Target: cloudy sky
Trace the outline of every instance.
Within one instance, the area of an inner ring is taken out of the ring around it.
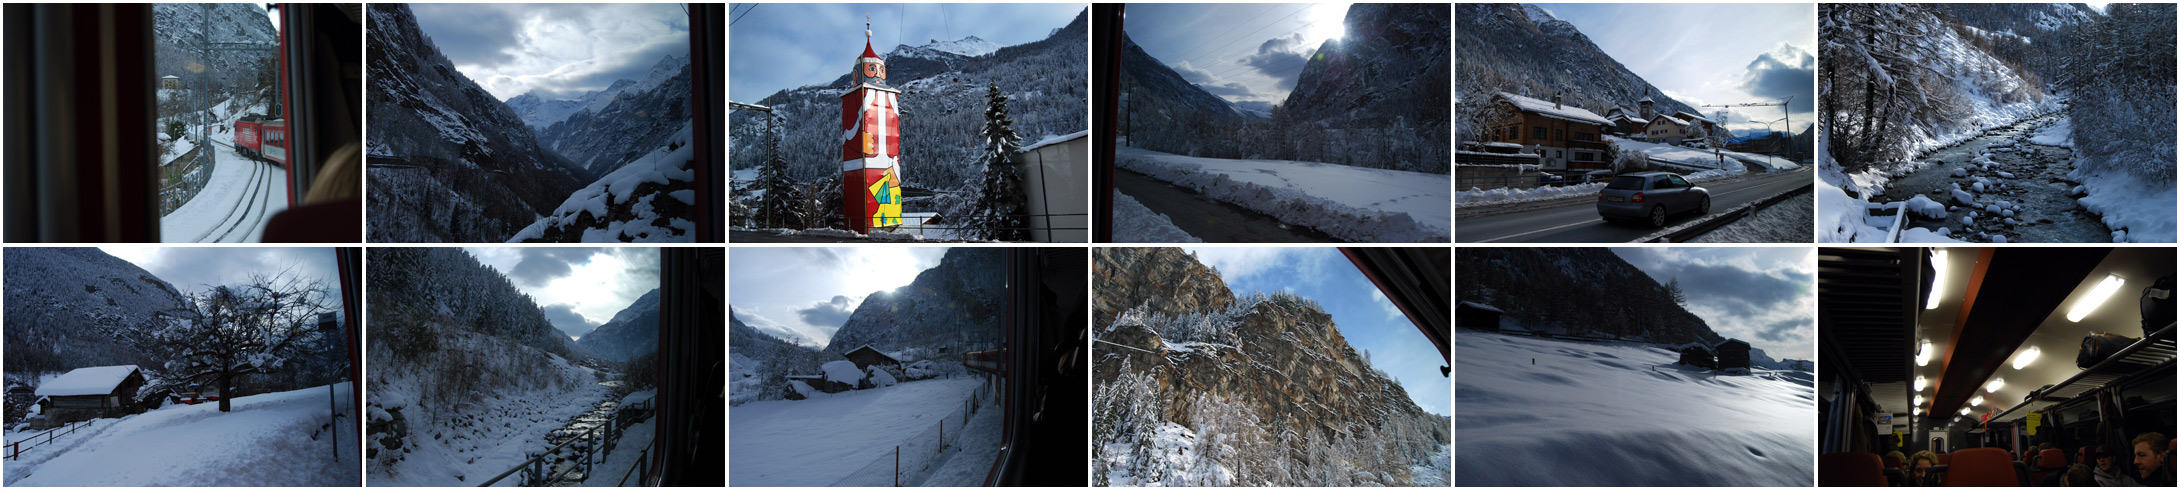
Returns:
[[[1129,4],[1126,31],[1132,41],[1187,80],[1203,87],[1206,91],[1249,109],[1266,110],[1282,101],[1292,89],[1307,60],[1326,40],[1344,36],[1347,3],[1309,4]]]
[[[1675,99],[1700,109],[1709,118],[1720,108],[1706,108],[1701,105],[1771,102],[1793,95],[1791,121],[1796,131],[1813,123],[1815,45],[1814,4],[1541,4],[1556,17],[1571,23],[1616,60]],[[1778,121],[1786,116],[1776,107],[1733,108],[1726,126],[1736,130],[1765,128],[1762,122]],[[1773,123],[1771,129],[1785,130],[1785,123]]]
[[[417,4],[411,4],[420,28],[463,74],[502,101],[535,90],[554,99],[576,98],[590,91],[604,89],[618,79],[640,80],[656,62],[670,53],[688,55],[689,39],[687,16],[681,4]]]
[[[1055,29],[1064,27],[1086,9],[1084,3],[1037,4],[730,4],[729,51],[729,99],[753,103],[779,90],[828,83],[847,73],[864,46],[865,17],[868,13],[872,32],[871,45],[882,57],[897,46],[956,40],[973,35],[1003,47],[1043,40]]]
[[[185,292],[201,291],[210,286],[246,284],[255,273],[270,276],[285,272],[322,283],[337,295],[340,286],[335,252],[329,248],[170,247],[111,245],[99,247],[102,251],[136,265]]]
[[[1714,331],[1726,337],[1742,339],[1776,359],[1814,359],[1814,293],[1815,249],[1806,247],[1647,247],[1611,249],[1614,253],[1661,283],[1677,278],[1688,300],[1687,309],[1706,321]]]
[[[773,332],[786,331],[802,337],[801,342],[812,347],[823,347],[866,297],[875,292],[889,290],[910,284],[916,275],[939,264],[947,249],[936,247],[788,247],[736,248],[729,251],[729,293],[736,318],[757,329]]]
[[[659,255],[656,247],[471,247],[464,249],[481,262],[509,278],[516,288],[532,297],[555,327],[572,337],[578,337],[611,320],[613,316],[659,285]]]
[[[1316,301],[1329,313],[1341,334],[1359,352],[1368,350],[1373,366],[1395,377],[1419,407],[1436,414],[1450,415],[1450,381],[1437,370],[1447,364],[1435,348],[1416,328],[1336,247],[1245,248],[1225,247],[1188,248],[1204,263],[1217,268],[1228,286],[1237,293],[1287,291]]]

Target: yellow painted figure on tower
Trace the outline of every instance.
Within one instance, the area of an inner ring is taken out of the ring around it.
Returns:
[[[867,233],[874,229],[889,229],[901,223],[900,180],[899,90],[886,84],[884,63],[871,48],[867,23],[865,52],[856,60],[851,85],[842,96],[842,179],[844,221],[852,232]]]

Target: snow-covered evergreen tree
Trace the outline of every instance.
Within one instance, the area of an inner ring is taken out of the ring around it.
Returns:
[[[796,202],[800,197],[797,187],[786,171],[788,161],[778,152],[779,117],[767,113],[766,146],[766,159],[760,170],[757,186],[765,192],[756,205],[756,224],[761,227],[774,228],[784,227],[798,229],[802,227],[801,219],[789,220],[796,214]]]
[[[1028,238],[1025,218],[1026,200],[1014,156],[1021,151],[1020,137],[1013,128],[1013,122],[1008,109],[1009,98],[994,84],[988,84],[988,104],[982,136],[986,146],[981,159],[984,167],[978,197],[965,220],[966,233],[973,238],[989,240],[1022,241]]]

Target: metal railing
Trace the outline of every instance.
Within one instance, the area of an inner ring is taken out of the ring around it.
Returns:
[[[40,445],[52,443],[56,438],[72,433],[83,428],[91,426],[97,419],[90,419],[77,423],[73,423],[37,434],[23,440],[14,442],[8,444],[7,458],[11,460],[18,460],[24,449],[35,447]],[[27,442],[28,446],[24,446]]]
[[[588,478],[601,460],[613,450],[626,426],[642,421],[652,409],[652,399],[617,407],[613,416],[607,418],[607,423],[592,427],[523,461],[514,467],[478,485],[480,487],[489,487],[510,476],[523,475],[518,486],[549,486],[557,483],[578,482]],[[546,460],[556,458],[561,451],[573,447],[581,452],[572,461],[555,461],[552,463],[571,462],[550,471]],[[572,474],[580,474],[580,478],[568,478]],[[643,464],[640,456],[638,466]]]
[[[914,483],[916,478],[930,470],[947,449],[955,447],[970,418],[981,410],[993,392],[997,377],[987,377],[987,382],[979,386],[963,403],[962,407],[940,418],[934,425],[896,445],[891,454],[884,454],[835,482],[831,486],[858,486],[865,487],[902,486],[905,482]],[[953,422],[951,433],[947,429],[949,421]],[[988,441],[994,445],[1000,441]]]

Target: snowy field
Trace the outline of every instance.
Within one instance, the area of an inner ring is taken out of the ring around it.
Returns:
[[[350,385],[338,385],[234,398],[231,412],[219,413],[217,404],[175,405],[118,419],[99,419],[91,427],[26,451],[21,459],[4,462],[6,486],[97,486],[120,487],[157,486],[242,486],[353,487],[360,484],[355,434],[345,430],[353,420]],[[12,443],[44,431],[9,432],[4,437]],[[335,420],[329,410],[341,409],[340,423],[331,429],[324,427]]]
[[[1450,240],[1451,210],[1449,203],[1450,175],[1375,169],[1322,163],[1269,160],[1240,160],[1190,157],[1128,147],[1117,147],[1118,166],[1201,192],[1211,198],[1267,214],[1287,224],[1306,226],[1351,242],[1444,242]]]
[[[423,404],[424,397],[415,391],[414,374],[391,368],[374,370],[369,399],[369,423],[391,421],[390,410],[401,409],[406,417],[407,435],[400,450],[380,449],[379,457],[370,461],[370,486],[470,486],[479,484],[529,459],[526,454],[547,450],[545,434],[562,427],[606,397],[609,389],[595,382],[595,371],[552,356],[550,371],[532,374],[541,385],[507,393],[482,392],[459,406],[440,408]],[[557,390],[545,385],[555,378],[570,388]],[[518,476],[499,481],[498,486],[513,486]]]
[[[881,457],[891,458],[896,447],[959,409],[983,381],[972,377],[903,382],[889,387],[817,395],[811,399],[757,401],[731,407],[729,413],[730,486],[830,486]],[[935,475],[950,474],[960,476],[975,474],[974,482],[944,482],[935,477],[931,483],[943,486],[971,486],[981,484],[983,474],[958,464],[975,465],[974,458],[957,453],[939,461]],[[971,426],[958,442],[972,452],[979,447],[994,448],[1000,442],[994,430]],[[988,423],[997,421],[981,415],[998,413],[999,409],[980,410],[978,418]],[[989,439],[971,439],[987,433]]]
[[[1456,412],[1456,484],[1465,486],[1808,486],[1814,483],[1813,375],[1807,372],[1759,370],[1751,376],[1720,375],[1671,363],[1677,358],[1663,346],[1627,343],[1585,343],[1465,331],[1456,334]]]

